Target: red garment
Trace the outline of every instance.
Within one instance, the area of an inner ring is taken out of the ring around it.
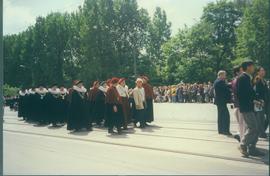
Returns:
[[[106,103],[111,104],[116,104],[114,105],[118,104],[122,104],[121,103],[120,97],[116,88],[117,87],[112,86],[107,90],[106,99]]]
[[[154,94],[153,89],[151,85],[147,83],[145,83],[144,85],[143,83],[143,87],[145,92],[145,98],[148,99],[153,99],[154,98]]]
[[[97,87],[93,87],[93,88],[89,90],[88,95],[88,100],[93,101],[95,101],[98,90],[98,88]]]

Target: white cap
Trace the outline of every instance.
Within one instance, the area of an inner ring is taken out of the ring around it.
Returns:
[[[144,82],[143,81],[141,78],[137,78],[136,81],[136,83],[140,81],[140,82]]]

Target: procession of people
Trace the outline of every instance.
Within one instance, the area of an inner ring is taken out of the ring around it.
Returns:
[[[149,78],[145,76],[141,76],[136,79],[134,89],[129,89],[125,82],[125,78],[118,78],[114,77],[104,82],[95,81],[87,90],[81,80],[74,80],[71,88],[67,89],[63,86],[58,86],[54,84],[48,89],[41,85],[37,88],[23,89],[19,91],[18,106],[18,117],[23,118],[26,122],[35,123],[38,125],[52,125],[53,128],[67,124],[67,130],[76,132],[83,130],[92,131],[92,126],[94,123],[98,127],[104,127],[108,128],[108,133],[113,134],[122,134],[122,130],[129,130],[128,126],[143,128],[147,127],[154,119],[153,106],[153,101],[154,95],[152,86],[149,83]]]
[[[122,134],[123,130],[129,130],[131,125],[133,127],[146,128],[154,119],[153,102],[157,102],[157,91],[161,91],[161,87],[151,87],[148,76],[141,76],[136,79],[134,89],[130,89],[126,84],[126,79],[114,77],[105,81],[94,81],[88,90],[81,80],[74,80],[72,87],[68,89],[63,86],[53,85],[48,89],[41,85],[37,88],[24,89],[20,90],[17,100],[18,104],[18,116],[23,118],[27,122],[35,123],[38,125],[47,125],[51,124],[53,128],[67,124],[67,130],[76,132],[84,129],[91,132],[94,123],[97,127],[103,127],[107,128],[109,134]],[[256,144],[259,138],[268,138],[266,131],[269,127],[270,105],[270,90],[269,83],[264,78],[266,74],[263,67],[258,67],[255,72],[255,64],[251,61],[245,61],[239,66],[233,68],[234,77],[231,81],[227,81],[227,75],[226,71],[220,70],[217,74],[217,78],[212,85],[210,82],[207,84],[188,84],[180,83],[175,91],[177,94],[183,95],[175,99],[185,103],[183,93],[187,86],[199,92],[207,92],[209,98],[212,93],[213,102],[217,107],[217,124],[218,134],[223,135],[232,136],[240,142],[239,149],[244,156],[260,156],[264,154],[256,148]],[[227,106],[229,102],[234,110],[234,115],[238,124],[238,133],[233,135],[230,130],[230,114]],[[203,96],[205,101],[206,96]],[[174,86],[169,88],[175,88]]]

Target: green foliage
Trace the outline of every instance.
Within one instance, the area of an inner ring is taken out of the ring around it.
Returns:
[[[270,42],[269,44],[270,38],[270,17],[269,0],[253,0],[253,3],[245,10],[244,14],[243,19],[237,31],[238,36],[236,53],[238,57],[235,63],[240,62],[245,59],[251,59],[255,61],[260,65],[265,67],[268,72],[270,71]]]
[[[136,0],[85,0],[83,5],[74,13],[51,13],[44,17],[38,17],[35,24],[19,34],[9,35],[4,36],[4,82],[12,86],[23,87],[37,86],[41,84],[48,86],[55,83],[62,84],[69,86],[74,79],[81,79],[85,82],[87,87],[95,80],[104,80],[112,76],[127,77],[132,84],[137,75],[144,74],[149,76],[153,84],[174,84],[181,81],[190,82],[204,82],[215,79],[217,70],[223,69],[231,73],[231,69],[234,64],[238,64],[245,58],[251,58],[270,71],[270,35],[269,28],[270,17],[268,0],[256,0],[250,1],[236,0],[232,1],[222,0],[209,4],[205,7],[201,18],[195,25],[181,29],[175,36],[171,37],[171,24],[167,19],[165,11],[157,7],[152,19],[144,8],[139,8]]]
[[[3,88],[3,92],[5,97],[17,96],[20,89],[16,87],[13,87],[7,84],[4,84]]]

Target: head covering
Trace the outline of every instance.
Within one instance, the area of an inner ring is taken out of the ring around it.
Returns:
[[[115,77],[113,77],[110,82],[112,83],[110,84],[114,84],[118,83],[119,79]]]
[[[140,78],[137,78],[136,80],[136,84],[138,82],[142,82],[144,81]]]
[[[105,84],[107,84],[106,81],[103,81],[99,84],[102,86]]]
[[[122,79],[119,79],[118,83],[120,84],[121,83],[127,79],[123,78],[120,78]]]
[[[147,76],[143,75],[142,77],[141,75],[141,78],[147,80],[145,81],[149,81],[149,78]]]
[[[93,86],[93,87],[97,86],[98,83],[99,85],[99,81],[94,81]]]
[[[77,85],[83,82],[80,80],[74,80],[73,83],[73,85]]]
[[[106,79],[106,83],[109,85],[111,83],[111,79],[108,79],[107,81]]]

